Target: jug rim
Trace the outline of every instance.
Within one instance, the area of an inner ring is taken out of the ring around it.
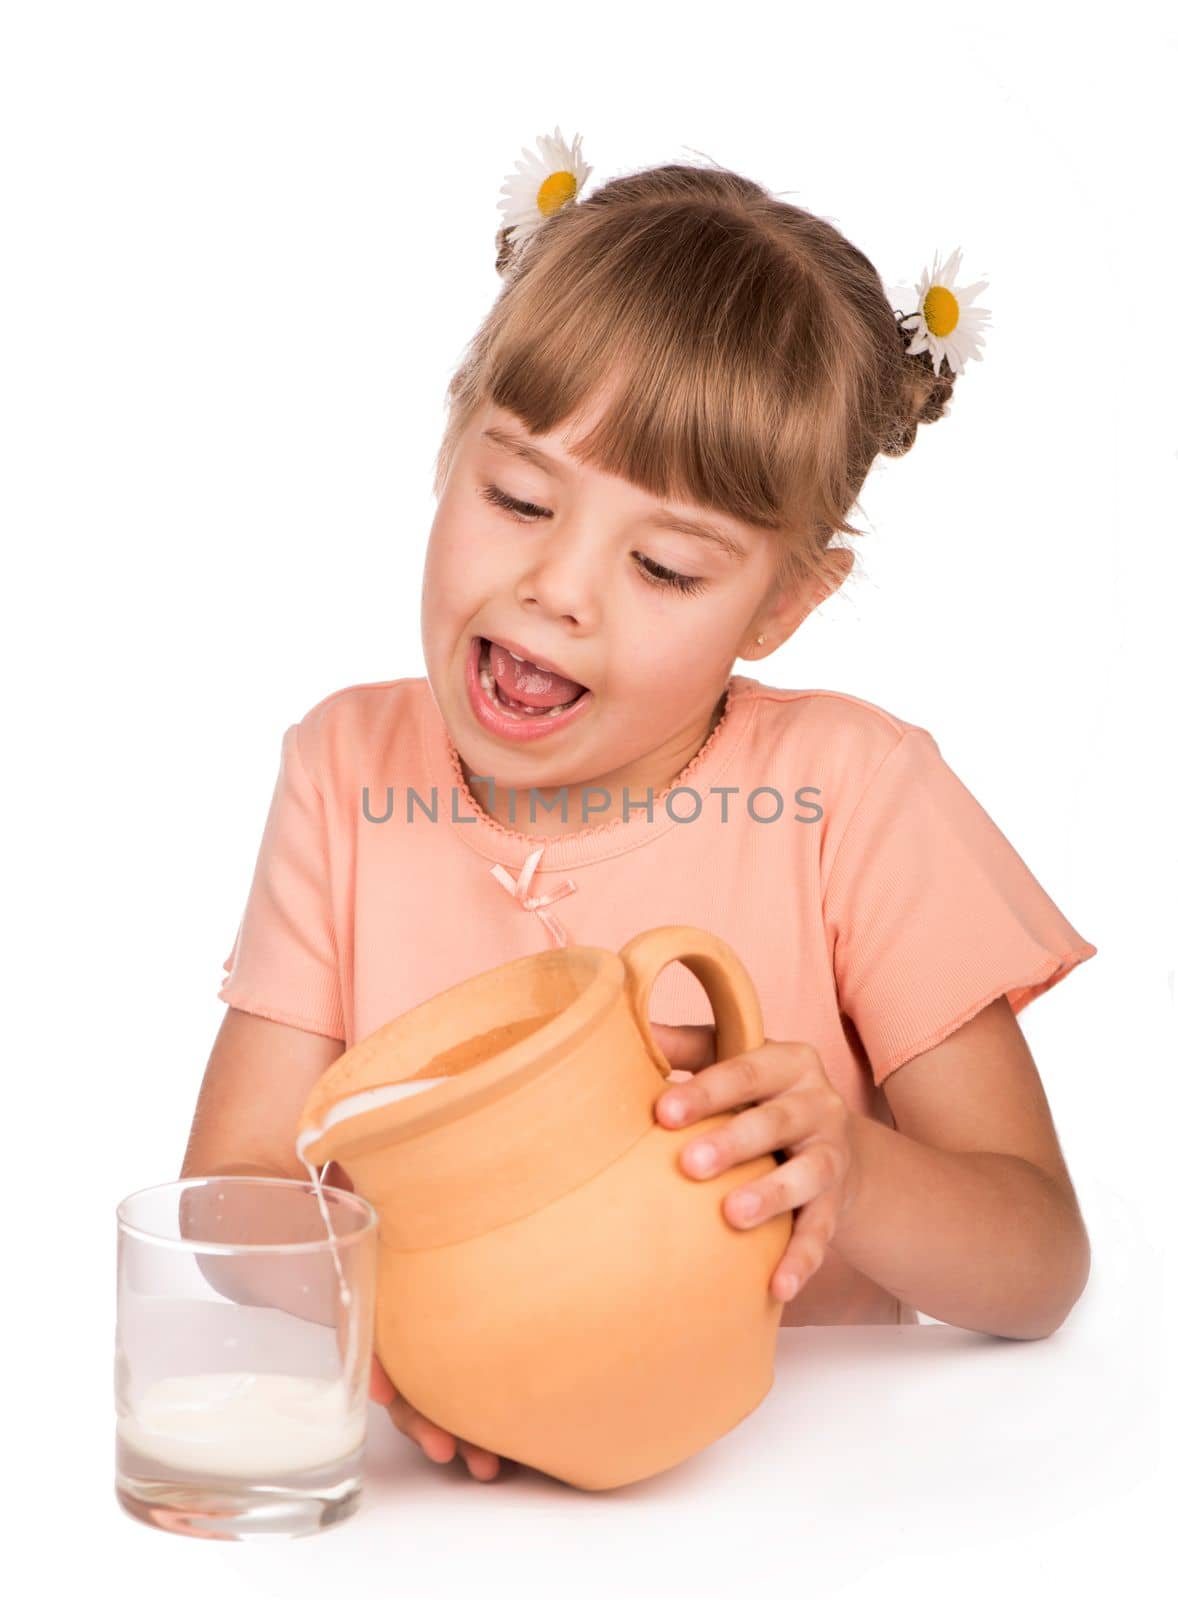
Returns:
[[[455,1116],[466,1116],[549,1068],[558,1039],[562,1050],[577,1040],[626,985],[626,967],[617,950],[581,944],[527,954],[488,969],[447,988],[385,1023],[351,1048],[355,1051],[394,1039],[398,1032],[421,1026],[428,1011],[443,1012],[458,991],[495,991],[508,982],[512,971],[538,966],[566,966],[572,961],[592,968],[582,991],[534,1030],[457,1073],[447,1074],[423,1091],[363,1109],[324,1126],[333,1107],[378,1090],[412,1083],[414,1078],[386,1077],[380,1082],[332,1096],[331,1076],[358,1069],[342,1055],[326,1069],[307,1100],[323,1100],[312,1117],[305,1107],[296,1127],[296,1137],[317,1126],[317,1136],[306,1144],[304,1156],[318,1164],[326,1154],[324,1148],[312,1156],[311,1149],[349,1124],[368,1123],[359,1137],[333,1148],[329,1157],[343,1162],[371,1140],[414,1137]]]

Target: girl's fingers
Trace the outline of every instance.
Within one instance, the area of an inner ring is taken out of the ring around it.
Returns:
[[[821,1111],[821,1096],[811,1091],[797,1090],[738,1110],[725,1126],[707,1131],[702,1141],[715,1158],[710,1167],[699,1166],[699,1141],[689,1141],[680,1152],[680,1165],[692,1176],[713,1176],[723,1169],[790,1146],[812,1135]],[[779,1197],[779,1210],[791,1185],[797,1186],[814,1171],[814,1193],[828,1180],[812,1159],[790,1168],[780,1167],[776,1175],[749,1186]],[[794,1189],[789,1204],[798,1205],[811,1197],[811,1193]],[[800,1145],[797,1160],[807,1147]],[[704,1115],[715,1114],[705,1108]]]
[[[842,1192],[842,1173],[837,1152],[827,1140],[817,1140],[793,1150],[787,1160],[767,1177],[748,1186],[763,1202],[762,1218],[770,1212],[794,1211],[800,1213],[803,1208],[814,1205],[824,1221],[829,1214],[831,1230],[837,1218]],[[810,1222],[801,1232],[804,1239],[813,1221],[812,1215]]]
[[[498,1475],[499,1467],[499,1459],[495,1454],[461,1440],[460,1448],[469,1470],[473,1476],[482,1480],[488,1480]]]
[[[395,1425],[408,1437],[418,1444],[431,1460],[444,1463],[453,1459],[457,1442],[454,1436],[430,1421],[414,1408],[401,1396],[397,1396],[388,1408]]]
[[[388,1408],[395,1424],[405,1435],[418,1444],[429,1459],[439,1464],[448,1464],[460,1452],[470,1474],[481,1481],[489,1481],[498,1475],[500,1465],[499,1456],[462,1440],[426,1418],[398,1395]]]
[[[715,1062],[715,1025],[696,1024],[668,1025],[651,1022],[650,1026],[656,1042],[672,1068],[693,1073]]]
[[[837,1224],[837,1192],[828,1190],[794,1211],[791,1233],[787,1248],[773,1274],[770,1292],[779,1299],[793,1298],[818,1269],[824,1258]],[[796,1279],[796,1289],[787,1294],[786,1278]]]

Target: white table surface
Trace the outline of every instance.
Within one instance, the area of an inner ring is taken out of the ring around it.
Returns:
[[[1159,1329],[1118,1323],[1106,1297],[1083,1298],[1064,1327],[1046,1341],[1007,1341],[929,1321],[902,1327],[816,1327],[781,1330],[774,1388],[756,1411],[708,1449],[656,1478],[607,1493],[587,1494],[515,1464],[490,1483],[473,1480],[459,1458],[445,1466],[431,1462],[371,1405],[364,1499],[351,1520],[309,1537],[259,1546],[183,1538],[139,1525],[110,1498],[88,1508],[87,1519],[102,1548],[86,1547],[87,1562],[120,1575],[120,1591],[129,1595],[308,1596],[426,1594],[572,1597],[605,1593],[687,1595],[789,1592],[906,1595],[931,1588],[953,1595],[1037,1595],[1043,1583],[1143,1580],[1167,1545],[1158,1456]]]

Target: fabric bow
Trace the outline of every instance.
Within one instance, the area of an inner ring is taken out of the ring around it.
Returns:
[[[555,916],[545,908],[575,890],[577,886],[571,879],[566,879],[549,893],[542,895],[533,895],[528,892],[545,847],[542,845],[528,855],[523,865],[518,879],[514,879],[503,865],[497,863],[490,868],[493,875],[517,900],[523,909],[535,912],[545,927],[553,944],[559,947],[568,946],[567,934]]]

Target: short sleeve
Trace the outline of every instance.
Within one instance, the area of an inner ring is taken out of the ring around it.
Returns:
[[[236,1008],[334,1038],[345,1039],[338,960],[333,920],[323,802],[303,763],[298,724],[294,724],[283,735],[280,764],[245,909],[230,954],[222,964],[226,974],[217,997]]]
[[[905,1061],[935,1046],[993,1000],[1006,993],[1015,1014],[1097,951],[1067,920],[989,815],[946,763],[928,731],[910,726],[884,759],[863,792],[837,846],[823,900],[841,1012],[852,1021],[867,1054],[876,1084]]]

